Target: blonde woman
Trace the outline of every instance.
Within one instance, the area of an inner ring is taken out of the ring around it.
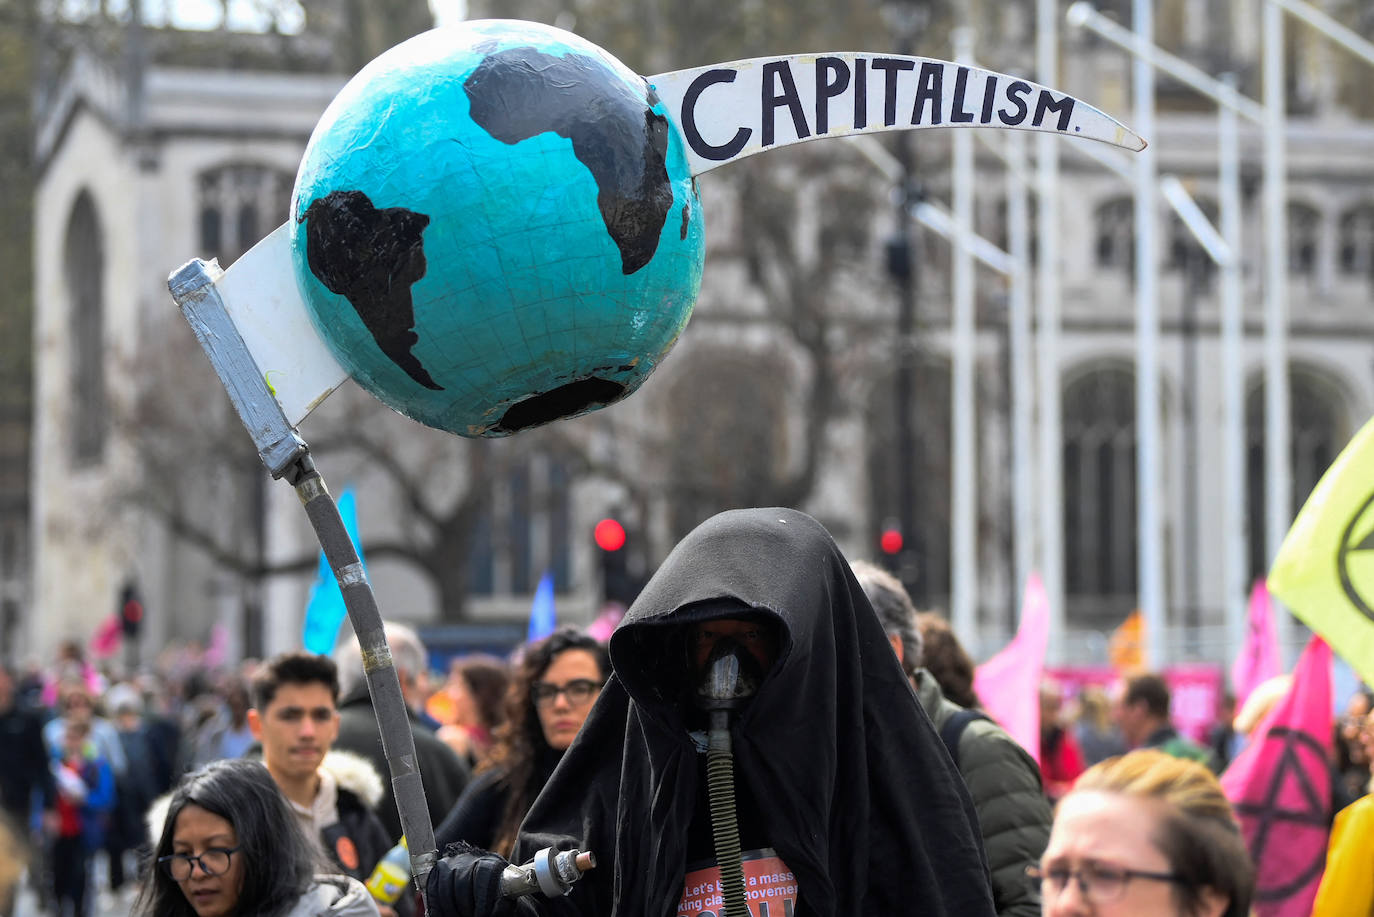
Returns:
[[[1244,917],[1248,914],[1254,887],[1254,870],[1232,810],[1214,775],[1204,765],[1151,750],[1140,750],[1099,763],[1083,773],[1058,806],[1050,840],[1039,866],[1029,871],[1040,883],[1044,917]]]

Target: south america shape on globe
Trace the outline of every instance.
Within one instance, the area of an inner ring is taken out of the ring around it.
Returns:
[[[560,30],[524,22],[486,21],[434,30],[396,47],[364,68],[332,103],[310,140],[293,195],[292,252],[302,296],[330,351],[363,385],[392,407],[431,426],[467,435],[501,435],[612,403],[636,389],[678,337],[699,291],[703,250],[701,210],[677,134],[644,81],[597,47]],[[677,204],[681,218],[666,219]]]

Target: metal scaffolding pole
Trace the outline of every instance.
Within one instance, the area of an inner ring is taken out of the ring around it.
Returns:
[[[951,621],[956,633],[967,642],[975,639],[978,632],[977,600],[977,469],[975,377],[976,361],[975,282],[973,257],[968,239],[973,229],[973,135],[967,131],[953,132],[953,207],[958,243],[952,247],[952,304],[951,467],[952,489],[951,518],[951,558],[952,574]],[[966,27],[954,31],[955,59],[961,63],[970,63],[973,52],[972,30]]]
[[[1038,257],[1037,262],[1038,338],[1040,431],[1040,562],[1049,605],[1050,629],[1048,659],[1056,665],[1065,662],[1065,620],[1064,557],[1060,357],[1061,291],[1060,287],[1058,181],[1059,146],[1051,136],[1039,135],[1036,142],[1039,207],[1037,214]],[[1052,86],[1057,80],[1057,0],[1037,0],[1036,59],[1037,81]]]
[[[1282,10],[1274,3],[1266,3],[1263,10],[1264,184],[1263,198],[1265,235],[1264,286],[1265,482],[1266,513],[1264,546],[1266,562],[1273,562],[1290,523],[1292,496],[1290,441],[1289,382],[1287,371],[1288,308],[1287,303],[1286,161],[1284,133],[1285,105]],[[1291,639],[1291,622],[1287,612],[1275,616],[1280,646],[1287,649]]]
[[[1162,532],[1159,509],[1162,481],[1159,441],[1159,317],[1156,189],[1157,171],[1154,145],[1140,151],[1135,163],[1135,255],[1137,375],[1136,422],[1137,429],[1138,601],[1145,628],[1145,663],[1156,670],[1165,664],[1164,639],[1167,622],[1162,571]],[[1143,56],[1133,57],[1133,105],[1135,124],[1144,136],[1154,136],[1154,69]],[[1152,0],[1133,0],[1133,22],[1137,45],[1145,48],[1152,43],[1153,25]]]

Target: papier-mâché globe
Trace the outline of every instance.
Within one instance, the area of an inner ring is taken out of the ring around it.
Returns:
[[[292,199],[292,254],[297,281],[313,320],[335,356],[359,383],[386,404],[420,422],[467,436],[499,436],[611,404],[636,390],[667,352],[685,324],[699,291],[704,251],[702,209],[686,164],[681,136],[644,80],[602,50],[569,32],[529,22],[486,20],[435,29],[398,45],[362,69],[330,104],[312,135],[298,173]]]

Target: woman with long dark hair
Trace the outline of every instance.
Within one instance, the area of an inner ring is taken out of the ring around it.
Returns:
[[[183,778],[170,797],[149,868],[133,912],[140,917],[344,917],[378,917],[378,908],[362,884],[346,876],[316,874],[328,870],[316,848],[310,843],[266,768],[258,761],[226,758],[206,765]]]
[[[572,744],[611,670],[606,648],[590,636],[574,628],[564,628],[525,648],[506,697],[506,720],[497,730],[487,767],[474,778],[435,833],[440,851],[449,843],[462,841],[509,856],[520,824],[567,748]]]

